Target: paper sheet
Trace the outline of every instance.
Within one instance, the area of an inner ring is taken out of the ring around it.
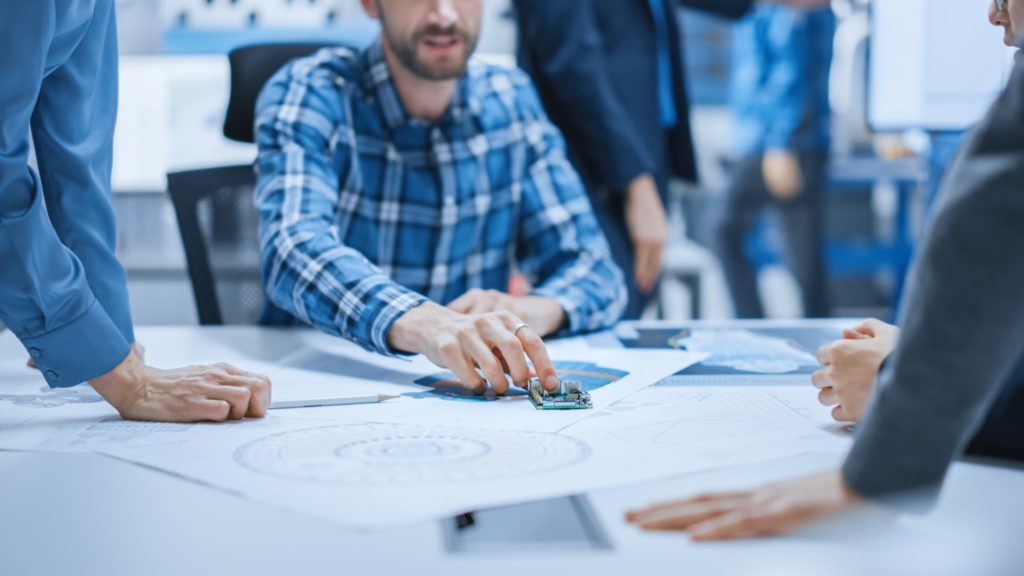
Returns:
[[[815,353],[823,345],[842,338],[842,327],[852,322],[841,321],[808,323],[804,322],[742,322],[719,325],[698,323],[680,330],[679,326],[646,325],[642,323],[620,323],[611,335],[605,333],[588,338],[588,344],[593,347],[660,348],[673,347],[695,352],[709,352],[708,358],[683,372],[688,375],[712,375],[729,376],[803,374],[808,375],[820,368]]]
[[[539,412],[521,398],[474,399],[414,382],[441,372],[421,358],[410,361],[377,357],[339,342],[299,351],[285,363],[302,366],[259,365],[273,376],[278,399],[401,391],[401,399],[381,404],[276,411],[264,419],[222,424],[174,424],[126,422],[86,387],[51,392],[37,373],[13,364],[0,366],[0,447],[57,451],[93,451],[158,469],[230,492],[351,527],[381,527],[442,517],[470,510],[560,496],[810,451],[843,450],[848,440],[825,427],[810,387],[706,387],[673,384],[664,378],[701,358],[675,351],[587,350],[577,345],[551,345],[550,354],[566,370],[590,378],[596,410],[561,412]]]
[[[403,359],[382,357],[341,341],[320,341],[287,357],[279,365],[246,360],[246,368],[268,374],[274,383],[272,390],[274,400],[299,400],[341,396],[388,394],[400,397],[380,404],[294,409],[279,412],[289,418],[334,419],[430,425],[441,424],[479,429],[554,432],[592,415],[593,411],[537,411],[518,388],[507,396],[476,396],[447,381],[451,376],[422,357]],[[37,371],[25,367],[23,362],[8,361],[0,367],[0,448],[10,449],[83,450],[82,444],[48,443],[48,439],[87,424],[118,416],[116,411],[86,385],[51,391]],[[554,341],[548,349],[563,375],[584,379],[585,388],[591,393],[598,410],[701,359],[701,355],[670,351],[592,351],[569,342],[564,346]]]
[[[846,446],[845,440],[824,430],[787,404],[786,391],[734,390],[653,387],[559,433],[497,430],[440,425],[284,418],[276,416],[232,424],[156,424],[113,421],[99,422],[51,440],[49,449],[89,449],[185,477],[244,496],[354,528],[377,528],[443,517],[477,509],[555,497],[811,451],[838,451]]]
[[[19,357],[0,362],[0,449],[31,449],[41,444],[62,430],[75,430],[85,424],[119,416],[116,410],[104,401],[91,387],[84,385],[68,388],[51,389],[37,370],[25,366],[25,357]]]
[[[281,361],[282,367],[255,367],[267,371],[274,381],[274,399],[299,399],[339,395],[384,393],[400,396],[383,404],[291,410],[286,416],[290,418],[313,418],[336,417],[368,421],[431,425],[440,424],[479,429],[555,432],[592,415],[594,411],[536,411],[523,390],[514,387],[507,396],[475,395],[459,386],[452,375],[421,357],[405,360],[378,356],[346,343],[339,343],[328,348],[313,347],[297,352]],[[572,340],[563,344],[557,341],[549,344],[548,351],[560,376],[581,380],[599,410],[701,360],[705,355],[678,351],[625,350],[592,350]]]
[[[565,432],[592,442],[622,442],[650,448],[657,446],[669,448],[678,456],[702,467],[744,462],[755,453],[759,459],[784,457],[804,452],[846,448],[849,438],[832,423],[827,409],[818,404],[812,388],[772,387],[729,388],[680,386],[664,381],[655,386],[641,391],[615,404],[600,415],[572,426]]]

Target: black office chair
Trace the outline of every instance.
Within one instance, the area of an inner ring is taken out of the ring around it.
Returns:
[[[259,273],[260,261],[257,235],[258,217],[252,199],[255,177],[252,165],[247,164],[168,173],[168,189],[176,214],[201,325],[252,324],[259,320],[265,297]],[[328,45],[322,44],[261,44],[236,49],[229,54],[231,87],[223,133],[229,139],[245,143],[254,143],[254,121],[256,101],[261,90],[270,77],[291,60],[306,56]]]

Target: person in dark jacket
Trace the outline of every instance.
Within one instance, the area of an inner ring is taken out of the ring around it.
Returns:
[[[533,77],[549,115],[567,138],[571,159],[583,177],[617,263],[630,281],[630,301],[624,318],[638,318],[659,275],[662,250],[667,240],[665,205],[668,179],[676,177],[695,182],[697,174],[683,68],[682,39],[675,8],[685,6],[736,19],[747,13],[755,2],[748,0],[513,0],[519,31],[518,63]],[[778,0],[792,6],[826,5],[828,0]]]

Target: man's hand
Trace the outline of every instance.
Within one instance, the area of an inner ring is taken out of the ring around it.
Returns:
[[[836,514],[857,504],[860,499],[845,486],[838,470],[802,478],[763,486],[752,490],[704,495],[682,500],[655,505],[640,510],[627,512],[626,520],[645,530],[672,530],[687,531],[692,539],[698,541],[725,540],[786,533],[822,517]]]
[[[146,366],[140,355],[142,348],[134,347],[132,351],[113,371],[91,381],[92,388],[116,408],[124,419],[181,422],[239,420],[245,417],[264,417],[269,406],[271,383],[267,377],[239,369],[227,364],[163,370]]]
[[[521,296],[517,297],[495,290],[473,289],[449,304],[448,308],[461,314],[480,314],[505,311],[511,313],[529,325],[536,333],[542,337],[552,334],[563,328],[567,320],[564,310],[558,302],[549,298],[537,296]]]
[[[464,387],[477,393],[485,393],[488,383],[496,394],[506,394],[509,388],[507,374],[515,385],[525,389],[532,374],[537,374],[546,390],[557,390],[559,381],[540,336],[529,325],[516,329],[524,323],[521,318],[508,311],[492,312],[477,314],[462,314],[433,303],[427,302],[405,313],[392,326],[388,336],[389,344],[395,349],[424,355],[435,364],[456,373]],[[533,370],[527,362],[527,357],[533,362]]]
[[[626,190],[625,207],[626,224],[634,249],[634,259],[635,281],[640,291],[646,293],[651,291],[660,273],[662,253],[668,238],[666,214],[653,179],[648,173],[633,179]]]
[[[898,327],[873,319],[844,331],[844,339],[822,346],[817,353],[818,360],[826,367],[812,374],[812,382],[819,390],[819,401],[826,406],[833,406],[832,417],[838,421],[859,421],[867,401],[875,385],[883,362],[896,347],[900,331]]]
[[[804,186],[803,176],[798,157],[792,152],[784,150],[768,150],[763,154],[762,165],[762,173],[767,188],[774,198],[781,201],[790,201],[799,196]]]

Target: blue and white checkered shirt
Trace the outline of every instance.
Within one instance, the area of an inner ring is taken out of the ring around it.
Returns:
[[[273,76],[257,102],[258,182],[255,196],[261,219],[260,236],[263,281],[271,302],[297,319],[381,353],[393,353],[387,342],[388,329],[399,316],[428,299],[445,305],[472,288],[507,290],[514,266],[537,286],[533,294],[553,298],[565,309],[570,333],[610,327],[620,316],[626,297],[622,274],[613,261],[582,184],[566,158],[563,139],[549,121],[527,76],[520,71],[471,62],[445,115],[434,124],[411,118],[401,103],[378,41],[363,52],[333,47],[293,63]]]

